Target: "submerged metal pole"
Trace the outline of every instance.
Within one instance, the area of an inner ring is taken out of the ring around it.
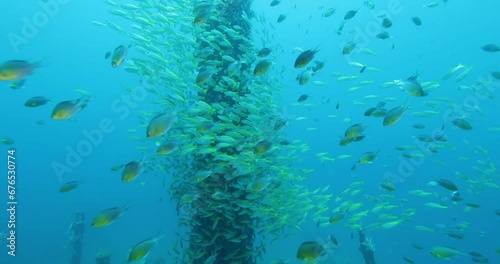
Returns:
[[[69,231],[70,242],[72,250],[72,253],[70,263],[73,264],[80,264],[81,260],[82,252],[82,245],[84,230],[84,212],[80,212],[75,215],[75,219],[73,223],[71,225]]]
[[[361,252],[365,261],[365,264],[376,264],[375,258],[374,255],[374,248],[372,244],[371,239],[367,239],[363,231],[361,230],[360,229],[359,234],[360,244],[359,249]]]
[[[195,201],[195,207],[200,208],[192,219],[192,227],[190,238],[191,263],[195,264],[214,263],[212,264],[239,263],[252,264],[256,263],[254,246],[255,235],[254,220],[251,216],[251,209],[241,207],[229,199],[221,199],[216,201],[212,198],[214,193],[236,193],[241,190],[235,187],[235,180],[227,180],[237,178],[237,173],[228,166],[224,172],[215,173],[204,182],[204,188],[198,188],[199,196],[204,198]],[[205,33],[225,27],[232,29],[238,26],[236,31],[241,38],[251,39],[251,25],[244,18],[251,14],[251,0],[228,0],[219,2],[211,13],[212,18],[204,23]],[[251,74],[249,65],[243,63],[241,70],[243,74],[232,76],[236,82],[240,83],[240,87],[231,87],[224,82],[225,70],[213,73],[212,78],[216,85],[203,85],[206,90],[203,100],[208,104],[225,103],[229,109],[238,103],[238,98],[228,96],[224,91],[230,91],[242,96],[250,92],[245,86],[247,76]],[[219,30],[231,44],[222,48],[223,53],[214,52],[207,56],[199,56],[198,71],[210,68],[214,60],[222,63],[221,69],[227,69],[230,63],[224,60],[222,54],[239,61],[246,57],[252,57],[253,49],[243,50],[237,48],[247,44],[242,40],[233,38],[226,32]],[[203,170],[211,164],[218,162],[215,155],[200,155],[194,162],[196,168]],[[239,153],[235,148],[229,147],[218,151],[227,155],[237,157]],[[198,39],[198,51],[209,48],[213,43]],[[211,116],[215,122],[220,121],[218,115]],[[243,127],[243,123],[235,123],[235,126]],[[217,86],[224,87],[221,91]],[[242,198],[246,194],[242,193]]]

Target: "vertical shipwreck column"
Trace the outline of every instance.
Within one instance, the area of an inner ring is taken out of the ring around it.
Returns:
[[[233,198],[245,199],[245,192],[235,186],[238,172],[228,165],[224,171],[213,172],[197,190],[199,198],[194,202],[193,207],[200,208],[195,214],[191,222],[190,243],[191,263],[198,264],[212,263],[216,264],[229,263],[240,263],[251,264],[256,263],[254,246],[255,234],[254,222],[252,218],[251,210],[247,208],[240,208]],[[253,56],[254,51],[248,40],[251,39],[251,27],[248,17],[250,13],[251,0],[227,0],[210,7],[198,9],[195,2],[195,12],[198,11],[198,15],[206,15],[201,12],[210,12],[210,18],[201,24],[204,40],[197,36],[197,46],[198,72],[214,69],[213,61],[220,62],[211,76],[211,80],[199,85],[206,91],[200,98],[209,105],[216,103],[225,105],[228,111],[236,106],[238,98],[251,92],[245,86],[248,77],[252,77],[250,62],[242,63],[237,74],[230,77],[240,85],[235,87],[222,80],[227,74],[228,66],[233,62],[223,59],[229,57],[237,62]],[[220,148],[214,153],[196,156],[193,165],[199,171],[210,170],[211,165],[221,161],[216,156],[225,155],[237,158],[239,152],[233,147]],[[212,118],[214,123],[228,122],[220,119],[220,115],[214,114]],[[233,126],[243,128],[242,123],[232,122]],[[238,39],[230,35],[229,31],[237,33]],[[206,41],[207,35],[214,38],[212,42]],[[202,50],[212,50],[207,56]],[[231,200],[224,196],[231,195]],[[232,94],[237,96],[228,96]]]
[[[75,219],[73,223],[71,225],[69,230],[70,242],[72,250],[72,253],[70,263],[73,264],[80,264],[81,262],[82,250],[82,244],[84,233],[84,212],[80,212],[75,215]]]
[[[359,249],[362,254],[366,264],[376,264],[375,258],[374,255],[374,248],[372,244],[370,239],[368,239],[362,229],[359,232],[359,238],[360,244]]]

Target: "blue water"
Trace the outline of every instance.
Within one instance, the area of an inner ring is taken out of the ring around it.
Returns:
[[[458,179],[455,172],[461,172],[476,180],[485,178],[472,166],[480,166],[477,160],[490,161],[497,166],[499,132],[490,132],[487,128],[500,126],[497,97],[484,99],[469,91],[458,91],[457,85],[473,85],[479,80],[490,80],[491,71],[500,71],[497,53],[484,52],[481,47],[490,43],[500,44],[498,11],[500,4],[495,0],[467,1],[450,0],[434,8],[423,8],[429,1],[375,1],[375,14],[387,10],[393,25],[388,31],[394,38],[382,41],[373,37],[379,21],[369,9],[362,7],[357,15],[347,23],[341,37],[335,33],[345,13],[362,5],[363,1],[285,1],[272,9],[267,0],[253,2],[257,17],[263,15],[268,21],[262,24],[252,19],[257,33],[264,27],[270,34],[265,46],[273,47],[273,72],[284,87],[283,116],[292,119],[284,130],[290,141],[300,139],[312,146],[297,166],[314,169],[304,184],[312,190],[328,185],[335,198],[353,182],[364,181],[361,196],[343,198],[364,203],[363,211],[375,206],[362,195],[393,194],[378,188],[387,172],[396,173],[401,163],[395,145],[415,144],[414,136],[445,127],[444,133],[455,149],[443,148],[416,165],[412,174],[395,183],[395,198],[390,201],[402,208],[384,212],[399,215],[406,209],[415,208],[416,213],[411,220],[391,229],[367,231],[374,244],[377,263],[403,263],[402,256],[410,257],[417,263],[440,263],[446,261],[433,258],[428,252],[433,246],[449,246],[464,252],[479,251],[493,263],[500,263],[500,257],[495,251],[499,246],[499,218],[495,213],[499,190]],[[167,236],[152,253],[151,260],[172,258],[165,252],[175,244],[177,223],[174,204],[163,187],[163,178],[150,171],[131,184],[121,184],[119,172],[109,171],[112,165],[142,158],[145,153],[136,150],[140,143],[130,139],[127,129],[137,129],[136,136],[146,135],[137,117],[139,112],[154,110],[145,98],[127,106],[122,96],[128,95],[120,85],[139,86],[141,77],[126,72],[123,68],[113,69],[103,55],[129,40],[111,29],[95,26],[89,21],[124,21],[108,13],[109,6],[99,1],[58,1],[58,10],[35,26],[37,31],[20,43],[13,41],[12,34],[22,36],[25,23],[45,12],[40,2],[22,3],[12,0],[5,0],[0,3],[0,61],[19,59],[32,61],[42,59],[44,64],[27,79],[24,89],[10,90],[8,81],[0,83],[0,109],[3,117],[0,136],[15,139],[15,145],[1,147],[4,156],[14,146],[17,166],[16,257],[7,256],[6,238],[0,242],[0,263],[69,263],[68,228],[77,212],[85,212],[87,223],[102,209],[130,204],[131,208],[120,220],[105,228],[92,230],[88,224],[85,231],[83,263],[92,263],[97,250],[107,249],[112,252],[112,263],[122,263],[126,258],[128,249],[137,242],[162,232]],[[317,229],[315,222],[308,220],[302,226],[302,231],[269,246],[261,264],[283,259],[299,264],[294,254],[301,242],[312,240],[326,241],[327,234],[335,234],[341,244],[325,263],[363,263],[358,248],[357,235],[342,223]],[[469,131],[457,129],[442,115],[448,108],[445,102],[438,108],[428,107],[421,102],[446,96],[452,104],[475,103],[482,109],[482,114],[465,109],[465,114],[470,115],[473,129]],[[293,63],[298,53],[293,48],[312,49],[320,45],[316,59],[326,61],[325,67],[306,86],[300,86],[294,79],[301,69],[293,69]],[[379,84],[412,76],[417,71],[421,72],[420,82],[438,81],[441,85],[424,98],[412,97],[395,87],[379,88]],[[94,97],[87,108],[77,114],[73,120],[56,121],[49,117],[56,102],[82,97],[75,89],[90,91]],[[381,119],[363,116],[364,110],[374,106],[386,96],[398,99],[387,103],[388,110],[407,102],[412,106],[396,125],[384,128]],[[54,164],[67,164],[68,155],[89,140],[84,134],[99,128],[103,120],[111,123],[112,131],[106,134],[63,174],[54,170]],[[424,203],[446,201],[450,196],[449,191],[426,184],[437,178],[448,178],[458,185],[464,201],[447,209],[427,208]],[[354,92],[347,92],[357,81],[338,82],[332,73],[359,74],[359,69],[349,65],[353,60],[378,68],[381,72],[365,71],[359,79],[375,81]],[[356,123],[367,124],[366,139],[346,146],[337,144],[347,127]],[[458,63],[475,66],[470,75],[456,83],[455,76],[443,82],[441,77]],[[349,57],[341,54],[343,43],[359,39],[359,45],[377,52],[377,57],[355,50]],[[472,224],[461,241],[447,237],[444,232],[463,220]],[[37,108],[23,107],[24,101],[33,96],[51,97],[50,104]],[[380,151],[373,164],[352,166],[361,154],[370,151]],[[327,151],[329,157],[352,153],[353,158],[322,163],[314,155]],[[82,185],[70,193],[58,193],[61,183],[81,179]],[[309,94],[312,107],[296,106],[296,99],[303,94]],[[413,117],[411,112],[434,110],[441,114],[428,118]],[[417,197],[407,192],[417,189],[434,192],[439,196]],[[0,232],[7,232],[8,214],[3,209],[0,218]],[[488,153],[473,153],[463,140],[487,149]],[[465,213],[463,202],[477,202],[483,207]],[[361,223],[364,227],[379,220],[371,212]],[[415,224],[435,228],[435,233],[416,231]],[[327,19],[321,16],[329,7],[337,7],[336,13]],[[472,263],[468,256],[458,256],[452,263]],[[418,28],[409,19],[418,15],[424,24]],[[492,80],[493,94],[498,97],[499,80]],[[7,199],[6,176],[1,182],[5,203]],[[420,131],[411,127],[416,122],[424,123],[427,127]],[[490,175],[492,183],[500,184],[497,171]],[[256,50],[262,47],[261,36],[255,35]],[[284,22],[276,24],[279,14],[289,14]],[[413,249],[409,243],[419,243],[424,250]],[[353,105],[353,100],[367,102],[364,106]],[[362,97],[372,94],[379,98],[366,100]],[[313,85],[314,81],[326,81],[327,85]],[[332,200],[328,212],[339,205]],[[308,119],[301,121],[292,120],[302,116]],[[138,55],[132,48],[128,56]],[[36,124],[37,120],[44,120],[43,126]],[[445,166],[437,165],[436,160],[444,162]],[[469,157],[467,162],[458,157]],[[444,230],[436,224],[446,225]]]

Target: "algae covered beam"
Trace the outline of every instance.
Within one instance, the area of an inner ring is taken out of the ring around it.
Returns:
[[[84,212],[80,212],[75,214],[75,220],[71,224],[69,230],[69,236],[70,244],[72,251],[70,263],[73,264],[81,264],[82,248],[82,243],[84,232]]]
[[[367,238],[362,230],[360,230],[359,233],[359,238],[360,244],[359,249],[361,252],[363,256],[365,263],[366,264],[376,264],[376,263],[374,255],[374,247],[372,244],[371,239]]]

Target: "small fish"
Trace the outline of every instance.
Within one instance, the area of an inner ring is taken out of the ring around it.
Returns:
[[[128,50],[131,46],[131,45],[128,46],[120,45],[112,52],[107,52],[105,55],[105,59],[109,59],[107,58],[111,57],[111,64],[113,68],[116,68],[120,66],[125,60]]]
[[[358,12],[358,10],[350,10],[345,14],[344,19],[345,20],[349,20],[353,18]]]
[[[364,6],[365,6],[369,9],[374,9],[375,7],[375,3],[373,1],[369,0],[365,0],[364,2]]]
[[[117,171],[122,169],[126,164],[117,164],[111,167],[112,172],[113,171]]]
[[[308,63],[314,59],[315,54],[319,51],[317,47],[316,49],[312,50],[307,50],[301,53],[296,59],[294,64],[294,68],[300,68],[305,67]]]
[[[211,11],[209,10],[202,10],[195,15],[194,22],[195,25],[200,25],[204,23],[210,16],[211,15]]]
[[[41,66],[41,61],[31,63],[27,61],[21,60],[10,60],[0,64],[0,81],[13,81],[24,78],[32,74],[35,69]]]
[[[411,18],[413,23],[418,26],[421,26],[422,24],[422,22],[420,18],[418,17],[413,17]]]
[[[439,179],[435,182],[440,186],[448,190],[453,191],[458,191],[458,189],[456,185],[451,181],[446,179]]]
[[[339,243],[335,236],[334,236],[330,234],[329,236],[328,234],[328,240],[331,241],[334,247],[337,248],[339,247]]]
[[[271,49],[267,48],[262,48],[262,49],[258,51],[257,56],[260,57],[265,57],[269,55],[270,55],[271,51]]]
[[[309,95],[305,94],[301,95],[298,99],[298,102],[303,102],[309,98]]]
[[[201,85],[207,81],[212,75],[215,72],[211,69],[206,70],[202,71],[197,74],[196,81],[195,81],[197,85]]]
[[[287,120],[285,119],[280,119],[278,120],[277,120],[274,126],[274,131],[278,131],[285,127],[287,123]]]
[[[465,67],[463,64],[458,64],[458,65],[452,68],[444,75],[442,79],[445,80],[451,77],[456,71]]]
[[[88,96],[84,96],[83,98],[66,101],[61,102],[56,105],[53,110],[51,115],[52,119],[57,120],[63,120],[68,119],[72,117],[77,113],[84,109],[88,104],[91,99],[92,98]]]
[[[44,105],[51,100],[41,96],[36,96],[27,100],[24,105],[28,107],[36,107]]]
[[[392,25],[392,21],[390,19],[386,18],[384,18],[382,22],[382,26],[385,28],[390,28]]]
[[[428,95],[428,93],[424,90],[422,86],[418,81],[418,74],[415,75],[410,77],[405,81],[397,80],[395,81],[399,88],[404,91],[413,96],[418,97],[423,97]]]
[[[353,139],[360,135],[361,133],[365,131],[365,127],[360,123],[350,126],[346,131],[345,130],[344,137],[347,139]]]
[[[81,183],[81,181],[71,181],[64,184],[60,187],[59,192],[64,193],[68,192],[77,188]]]
[[[199,132],[202,133],[206,132],[210,130],[214,127],[214,123],[212,122],[207,121],[202,123],[195,129]]]
[[[280,14],[277,20],[277,23],[281,23],[282,22],[286,19],[288,15],[282,14]]]
[[[312,78],[313,72],[311,68],[306,69],[308,70],[303,71],[297,75],[296,80],[300,85],[304,85],[308,83],[311,78]]]
[[[151,119],[148,125],[146,133],[147,138],[150,139],[159,137],[165,134],[173,125],[177,119],[177,116],[175,111],[173,112],[160,114]]]
[[[471,130],[472,128],[470,122],[462,118],[457,118],[453,120],[452,119],[452,123],[456,126],[464,130]]]
[[[351,42],[346,43],[343,48],[342,53],[343,55],[347,55],[349,54],[356,48],[357,42],[353,41],[349,41]]]
[[[384,126],[391,126],[393,125],[400,120],[403,114],[408,107],[408,106],[409,105],[405,104],[392,109],[388,111],[384,118],[383,123]]]
[[[12,139],[8,138],[3,137],[5,138],[0,138],[0,144],[7,145],[11,145],[15,143],[16,142]]]
[[[323,17],[329,17],[333,15],[336,11],[336,8],[331,8],[327,9],[323,15]]]
[[[390,34],[388,32],[384,31],[379,33],[376,35],[376,39],[377,38],[381,40],[383,40],[391,38]]]
[[[271,7],[274,7],[280,4],[281,2],[281,0],[272,0],[272,2],[270,4]]]
[[[178,144],[176,142],[170,141],[166,141],[159,146],[158,145],[157,154],[161,155],[165,155],[170,153],[174,151],[178,148]]]
[[[485,51],[490,52],[496,52],[500,51],[500,47],[498,45],[494,44],[488,44],[484,46],[481,48]],[[1,76],[1,73],[0,75]],[[1,78],[0,79],[1,81]]]
[[[343,211],[339,211],[332,213],[332,214],[329,219],[329,223],[333,224],[337,223],[341,221],[347,216],[345,212]]]
[[[500,72],[498,71],[493,72],[491,73],[492,77],[498,80],[500,80]]]
[[[92,227],[97,228],[103,227],[107,226],[112,223],[121,216],[122,216],[125,211],[129,209],[129,208],[125,206],[126,207],[115,207],[104,210],[98,213],[94,218],[91,224]]]
[[[264,140],[257,143],[254,148],[254,153],[258,155],[261,155],[265,153],[272,148],[272,142],[268,140]]]
[[[316,263],[317,259],[322,257],[323,256],[327,253],[323,246],[317,242],[315,241],[306,241],[308,242],[303,242],[300,246],[297,252],[297,258],[301,261],[306,261],[306,263]]]
[[[374,161],[378,154],[375,152],[365,152],[367,153],[363,153],[358,160],[358,163],[361,164],[369,164],[374,163],[372,162]]]
[[[439,6],[439,2],[432,2],[430,3],[422,6],[425,8],[433,8]]]
[[[149,254],[153,247],[155,247],[158,243],[158,242],[163,236],[156,237],[150,238],[142,241],[136,244],[130,249],[129,253],[128,262],[132,262],[140,260],[144,258]]]
[[[254,69],[254,75],[259,76],[265,73],[271,65],[272,63],[270,61],[266,60],[262,60],[258,62]]]
[[[140,162],[136,161],[132,161],[126,164],[123,168],[122,173],[121,180],[123,183],[127,183],[132,181],[136,178],[141,174],[144,161],[144,160]]]
[[[430,251],[430,253],[433,257],[443,259],[450,259],[459,255],[464,255],[464,254],[454,249],[447,247],[439,246],[435,246],[437,247],[433,247]]]

